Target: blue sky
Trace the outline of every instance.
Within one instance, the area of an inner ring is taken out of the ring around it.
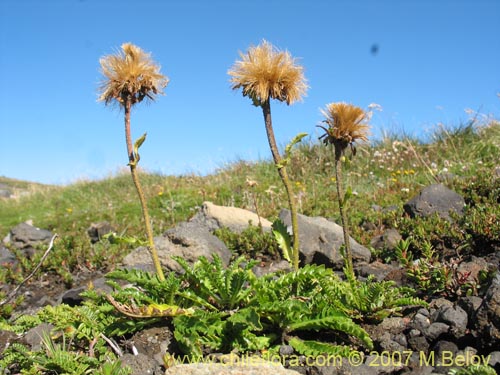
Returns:
[[[1,0],[0,8],[0,175],[45,183],[65,184],[80,180],[106,177],[127,166],[122,112],[97,101],[97,88],[102,77],[99,71],[99,57],[116,52],[123,42],[132,42],[148,52],[172,81],[155,103],[137,105],[132,114],[132,128],[134,140],[147,131],[148,137],[141,149],[141,168],[165,174],[207,173],[239,159],[256,160],[270,157],[261,111],[239,92],[231,90],[227,72],[242,51],[264,39],[289,52],[303,65],[310,88],[303,102],[289,106],[272,102],[276,140],[283,146],[299,132],[308,132],[315,138],[319,135],[316,126],[322,119],[320,109],[330,102],[347,101],[365,108],[371,103],[379,103],[384,110],[371,119],[375,138],[383,131],[402,132],[425,138],[439,122],[452,126],[468,120],[467,108],[500,118],[500,0],[397,0],[392,1],[276,0],[149,0],[138,1],[116,0]],[[371,50],[373,45],[379,46],[376,55]]]

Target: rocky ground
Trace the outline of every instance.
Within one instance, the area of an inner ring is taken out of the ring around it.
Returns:
[[[442,297],[431,299],[429,308],[410,308],[404,311],[402,316],[390,317],[378,324],[363,326],[375,342],[375,352],[360,353],[359,358],[339,359],[308,364],[305,357],[298,357],[298,362],[285,361],[285,367],[267,364],[237,365],[221,357],[219,365],[177,365],[168,369],[166,374],[292,374],[296,373],[329,375],[342,374],[446,374],[455,366],[467,364],[488,364],[500,372],[500,274],[496,274],[483,293],[473,296],[461,296],[452,300]],[[213,229],[227,227],[234,231],[241,231],[251,221],[256,224],[259,218],[251,212],[235,208],[216,206],[206,201],[201,209],[190,221],[181,223],[155,239],[162,265],[170,270],[179,271],[178,265],[170,259],[170,255],[180,255],[189,262],[216,252],[226,264],[232,255],[223,242],[213,235]],[[322,217],[308,217],[300,215],[299,220],[302,264],[314,263],[326,265],[340,271],[344,261],[338,250],[343,241],[342,227]],[[93,273],[74,275],[76,287],[68,290],[64,284],[48,275],[42,275],[36,283],[28,282],[18,291],[26,297],[16,314],[28,314],[45,305],[63,303],[74,305],[81,302],[80,294],[91,280],[95,288],[106,290],[104,275]],[[135,374],[159,374],[164,372],[161,366],[163,353],[171,346],[172,334],[166,327],[152,327],[137,333],[123,345],[126,349],[121,362],[132,367]],[[449,220],[450,210],[462,215],[464,204],[463,197],[439,184],[428,187],[405,205],[406,212],[412,217],[429,215],[436,212]],[[53,235],[49,231],[33,227],[29,222],[13,227],[4,242],[8,247],[0,247],[0,264],[13,263],[17,260],[7,248],[16,247],[29,255],[41,243],[47,244]],[[405,273],[399,264],[387,264],[373,260],[369,250],[351,239],[356,272],[361,279],[371,274],[379,280],[393,280],[399,285],[408,284]],[[498,270],[500,265],[500,248],[492,252],[478,256],[471,254],[461,260],[457,267],[471,279],[477,278],[482,270]],[[139,247],[124,259],[123,266],[153,270],[147,249]],[[372,244],[375,248],[393,248],[402,237],[394,228],[373,239]],[[49,327],[39,326],[27,333],[22,339],[34,347],[40,344],[40,333]],[[288,262],[262,262],[255,271],[260,274],[288,267]],[[107,223],[101,223],[88,230],[94,242],[110,229]],[[3,331],[0,335],[0,352],[11,340],[19,340],[13,334]],[[283,210],[279,216],[286,224],[290,225],[289,211]],[[268,231],[271,223],[263,219],[262,226]],[[283,353],[294,354],[289,347],[282,347]]]

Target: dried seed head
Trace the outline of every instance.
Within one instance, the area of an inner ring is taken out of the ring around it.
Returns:
[[[160,66],[155,63],[151,58],[150,54],[146,53],[140,48],[130,43],[126,43],[121,46],[122,51],[114,55],[109,55],[105,56],[100,59],[101,71],[105,78],[99,89],[100,95],[98,101],[104,101],[106,105],[115,100],[121,104],[126,100],[130,100],[131,104],[141,102],[145,97],[153,101],[157,94],[163,93],[163,89],[168,85],[169,79],[160,73]]]
[[[234,65],[228,72],[231,77],[230,81],[234,90],[241,88],[243,95],[251,98],[255,105],[260,105],[271,98],[291,104],[302,99],[306,92],[308,87],[303,72],[303,67],[295,64],[295,61],[287,51],[280,51],[267,41],[263,40],[261,44],[257,46],[251,46],[246,54],[240,53],[241,60],[236,61]]]
[[[357,141],[367,141],[368,129],[369,127],[367,123],[368,117],[366,112],[362,109],[351,104],[340,102],[338,103],[331,103],[326,106],[326,109],[321,111],[325,118],[323,122],[327,124],[327,128],[320,126],[326,131],[320,138],[326,144],[332,144],[342,152],[350,145]]]

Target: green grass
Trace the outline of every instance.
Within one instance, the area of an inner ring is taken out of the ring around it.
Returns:
[[[448,129],[442,127],[436,130],[429,143],[393,135],[369,145],[359,146],[357,154],[346,168],[346,183],[351,186],[356,195],[348,203],[348,212],[353,236],[365,245],[389,223],[397,226],[399,218],[391,220],[372,209],[373,204],[383,207],[394,205],[399,208],[423,187],[438,180],[439,174],[447,171],[459,177],[447,184],[460,193],[465,191],[480,175],[494,185],[496,180],[492,177],[500,152],[500,123],[493,122],[482,126],[468,124]],[[119,174],[100,181],[82,181],[65,187],[34,184],[1,177],[0,181],[10,186],[18,193],[24,191],[28,194],[18,194],[18,199],[0,199],[0,236],[5,236],[13,226],[30,219],[35,226],[52,230],[60,236],[47,267],[57,271],[57,262],[63,261],[62,275],[81,269],[95,269],[108,270],[132,249],[131,245],[103,243],[91,245],[86,232],[91,223],[107,220],[116,228],[119,234],[145,239],[140,205],[129,174]],[[262,215],[272,220],[278,216],[280,208],[287,207],[286,196],[273,164],[269,161],[253,162],[237,161],[204,178],[194,175],[174,176],[140,173],[151,214],[155,234],[160,234],[177,223],[191,217],[205,199],[220,205],[232,205],[253,210],[255,206],[254,197]],[[333,151],[310,138],[295,148],[289,170],[297,196],[299,213],[311,216],[323,216],[340,222],[334,183]],[[374,223],[377,229],[365,232],[360,225],[367,221]],[[255,180],[259,184],[252,188],[246,183],[247,179]],[[0,281],[9,281],[5,273],[0,273]],[[26,263],[24,272],[28,272],[30,265]]]

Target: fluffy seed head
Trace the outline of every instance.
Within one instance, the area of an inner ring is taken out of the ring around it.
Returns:
[[[228,72],[231,77],[230,81],[234,90],[242,88],[243,95],[251,98],[255,105],[260,105],[271,98],[291,104],[302,99],[306,92],[308,87],[303,72],[303,67],[295,64],[295,59],[286,51],[280,51],[267,41],[263,40],[261,44],[257,46],[251,46],[245,54],[240,52],[241,60],[236,61],[234,65]]]
[[[146,97],[154,101],[155,95],[163,93],[163,89],[167,86],[169,79],[160,73],[160,66],[153,61],[149,53],[144,52],[142,49],[130,43],[126,43],[121,46],[121,51],[116,54],[104,56],[100,59],[101,71],[105,78],[98,90],[100,94],[98,101],[104,101],[106,105],[115,100],[122,104],[127,100],[134,104],[142,101]]]
[[[326,131],[320,138],[326,144],[334,144],[335,147],[339,147],[343,150],[357,141],[367,141],[368,131],[368,115],[363,109],[348,103],[339,102],[327,104],[326,109],[320,112],[326,117],[322,122],[328,124],[327,128],[320,126]]]

